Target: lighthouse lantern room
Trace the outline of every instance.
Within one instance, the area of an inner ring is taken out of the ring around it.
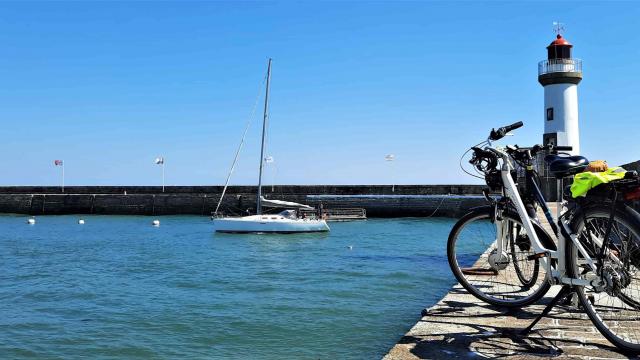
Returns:
[[[580,154],[578,114],[578,103],[577,86],[582,79],[582,60],[572,58],[572,46],[561,34],[561,28],[557,28],[557,37],[547,48],[547,59],[538,63],[538,80],[544,88],[544,125],[543,144],[551,143],[562,146],[573,146],[572,154]]]

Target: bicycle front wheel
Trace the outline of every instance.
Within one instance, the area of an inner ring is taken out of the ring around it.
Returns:
[[[492,221],[493,207],[487,207],[474,210],[459,220],[454,226],[449,236],[447,249],[449,264],[456,278],[465,289],[478,298],[490,304],[507,307],[522,307],[536,302],[551,288],[544,267],[537,266],[538,259],[529,260],[527,255],[530,250],[530,240],[518,215],[505,212],[502,221],[506,222],[511,233],[506,236],[507,242],[503,244],[502,254],[498,254],[496,222]],[[543,244],[554,244],[548,234],[537,224],[533,223],[537,235]],[[509,242],[517,241],[516,246],[510,246]],[[529,269],[525,275],[525,269]]]
[[[573,278],[595,278],[594,285],[576,288],[580,301],[587,314],[601,334],[616,346],[627,353],[640,354],[640,224],[634,211],[629,208],[616,210],[609,235],[606,240],[607,246],[599,269],[595,273],[587,264],[584,257],[573,243],[567,244],[568,269]],[[576,216],[572,228],[591,259],[596,260],[605,242],[605,236],[611,210],[609,206],[598,206],[585,209],[583,216]]]

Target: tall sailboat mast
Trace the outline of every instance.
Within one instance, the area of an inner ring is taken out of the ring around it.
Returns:
[[[258,215],[262,214],[262,206],[261,202],[262,194],[262,179],[264,159],[265,141],[265,137],[266,129],[268,118],[268,106],[270,85],[271,69],[271,64],[272,60],[270,57],[268,61],[268,66],[266,86],[266,90],[264,106],[263,122],[262,131],[261,150],[260,154],[259,177],[258,183],[257,204],[257,213]]]

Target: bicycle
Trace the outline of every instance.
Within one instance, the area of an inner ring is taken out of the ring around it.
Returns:
[[[631,202],[640,199],[640,179],[636,172],[626,172],[623,179],[600,185],[590,190],[584,198],[573,199],[562,185],[562,181],[585,170],[589,162],[583,157],[566,154],[570,147],[548,145],[492,147],[493,143],[524,124],[518,123],[492,130],[487,140],[467,150],[473,152],[470,162],[490,188],[483,192],[489,205],[473,209],[454,225],[448,238],[447,253],[450,266],[456,278],[464,288],[476,297],[490,304],[507,307],[522,307],[535,303],[547,293],[552,285],[562,285],[561,290],[542,312],[521,334],[525,335],[558,303],[575,293],[582,307],[599,332],[623,352],[640,354],[640,295],[640,214],[631,208]],[[535,158],[543,153],[550,172],[556,177],[558,186],[557,213],[553,216],[540,189],[539,178],[534,168]],[[524,170],[524,187],[521,193],[517,185],[516,164]],[[541,209],[551,229],[551,235],[543,226],[537,215],[537,208]],[[501,193],[497,199],[489,195],[491,191]]]

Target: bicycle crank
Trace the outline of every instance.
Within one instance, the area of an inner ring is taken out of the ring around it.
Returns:
[[[488,257],[488,261],[492,269],[499,271],[499,270],[503,270],[508,266],[510,262],[509,257],[507,253],[503,251],[499,254],[498,254],[497,250],[493,250],[489,256]]]

